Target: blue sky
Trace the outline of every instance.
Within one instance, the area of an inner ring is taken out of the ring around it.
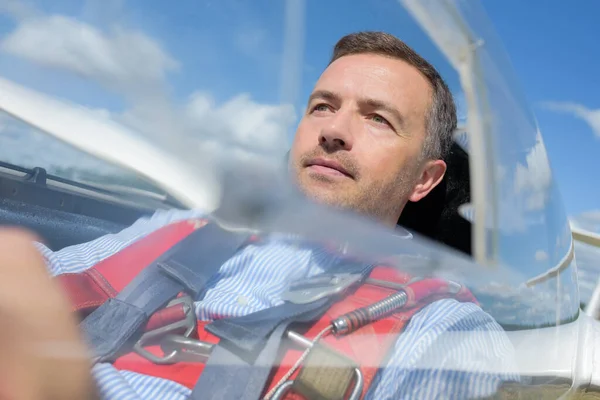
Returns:
[[[565,204],[570,214],[576,214],[589,210],[600,208],[600,188],[598,174],[600,166],[600,81],[598,74],[600,63],[600,53],[598,49],[600,2],[589,0],[570,2],[556,0],[530,1],[509,0],[500,2],[488,0],[484,2],[488,13],[504,43],[526,96],[532,106],[538,120],[552,165],[555,178],[560,186]],[[544,102],[575,103],[595,112],[595,129],[584,119],[568,112],[559,112],[544,107]]]

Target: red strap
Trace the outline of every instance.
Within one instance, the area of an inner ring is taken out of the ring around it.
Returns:
[[[89,312],[117,294],[140,272],[173,246],[196,229],[206,224],[207,220],[177,222],[157,230],[81,274],[65,274],[58,277],[71,299],[74,311]],[[441,297],[448,297],[443,291],[445,282],[429,278],[426,283],[413,283],[407,291],[409,301],[404,308],[392,315],[367,325],[350,334],[338,337],[331,335],[321,339],[360,364],[364,380],[363,397],[369,388],[376,373],[394,344],[398,335],[405,327],[412,316],[428,304]],[[117,368],[171,380],[193,389],[205,365],[194,363],[179,363],[172,365],[156,365],[133,353],[118,358],[113,365]],[[375,303],[396,292],[396,290],[370,284],[363,284],[355,292],[336,304],[313,326],[304,335],[311,340],[336,318],[353,310]],[[183,319],[183,305],[179,304],[156,313],[147,324],[147,330]],[[271,389],[298,359],[303,351],[291,349],[286,352],[278,366],[274,370],[267,390]],[[410,278],[407,274],[390,267],[378,267],[373,270],[370,277],[377,280],[406,284]],[[199,322],[198,339],[218,344],[218,338],[206,332],[203,327],[208,322]],[[476,301],[467,289],[463,289],[455,296],[461,301]],[[156,345],[147,349],[158,354],[162,354]],[[298,395],[290,394],[285,399],[299,399]],[[419,300],[430,295],[427,301]]]
[[[369,324],[349,334],[340,336],[328,335],[321,340],[354,360],[359,364],[364,380],[363,397],[370,386],[377,370],[395,342],[398,334],[403,330],[407,322],[421,307],[415,307],[408,310],[404,309],[388,317]],[[307,338],[312,339],[336,318],[351,311],[373,304],[396,292],[396,290],[382,287],[371,284],[363,284],[353,293],[334,305],[321,319],[304,334]],[[287,373],[304,351],[294,349],[288,351],[281,361],[272,378],[266,393]],[[410,278],[407,274],[392,268],[384,267],[376,267],[369,277],[376,279],[401,284],[406,284]],[[290,391],[283,399],[301,400],[301,396]],[[298,371],[289,378],[294,379]]]
[[[370,357],[379,362],[379,358],[383,358],[397,335],[404,327],[405,320],[389,317],[362,328],[346,337],[339,339],[332,336],[323,339],[340,351],[356,360],[363,365],[377,365]],[[134,371],[143,374],[172,380],[192,389],[199,378],[204,368],[204,364],[192,363],[180,363],[172,365],[157,365],[134,353],[130,353],[119,358],[113,364],[117,369]],[[357,291],[336,304],[313,326],[304,335],[311,340],[336,317],[366,305],[370,305],[392,294],[394,290],[366,284],[359,287]],[[287,351],[280,363],[274,368],[268,390],[277,383],[302,354],[302,350],[298,350],[294,348]],[[395,269],[387,268],[376,268],[370,273],[372,278],[403,284],[409,282],[410,276]],[[204,326],[210,322],[198,321],[198,339],[211,343],[218,343],[219,338],[205,331]],[[366,388],[371,383],[375,370],[363,370]],[[157,355],[163,354],[158,346],[152,346],[145,349]],[[373,334],[375,328],[379,334]],[[373,352],[376,347],[379,351]],[[417,312],[416,308],[413,313]]]
[[[470,291],[464,287],[455,295],[448,294],[447,290],[448,282],[437,279],[426,279],[409,284],[405,289],[409,298],[406,305],[398,311],[391,315],[366,325],[351,333],[339,336],[329,335],[321,339],[325,343],[356,361],[363,375],[364,385],[361,398],[365,397],[379,368],[383,367],[387,358],[395,343],[399,334],[404,330],[412,317],[425,307],[438,299],[452,297],[465,302],[476,301]],[[367,283],[362,285],[353,293],[340,302],[335,304],[317,324],[309,329],[305,336],[311,340],[334,319],[344,314],[375,303],[397,292],[397,289],[392,289],[373,284]],[[374,269],[370,274],[370,278],[383,281],[401,284],[405,284],[411,279],[409,275],[391,267],[382,266]],[[302,351],[296,350],[290,350],[286,354],[275,373],[267,390],[271,390],[301,355]],[[304,400],[302,396],[289,391],[284,400]],[[294,378],[298,374],[297,370],[290,379]]]
[[[367,392],[377,371],[383,365],[399,334],[403,331],[413,315],[432,302],[442,297],[450,297],[435,289],[438,280],[428,279],[429,284],[411,283],[412,293],[409,297],[414,300],[433,293],[426,301],[419,300],[416,305],[405,307],[392,315],[367,325],[349,334],[338,337],[333,335],[326,336],[322,340],[337,350],[355,360],[360,366],[364,381],[363,397]],[[117,369],[134,371],[143,374],[172,380],[192,389],[199,378],[204,368],[204,364],[192,363],[180,363],[172,365],[156,365],[135,354],[128,354],[118,359],[114,364]],[[396,289],[385,288],[374,284],[363,284],[355,292],[333,306],[318,322],[303,333],[307,338],[312,339],[336,318],[346,313],[377,302],[396,292]],[[265,393],[273,387],[289,370],[302,354],[303,350],[294,348],[286,351],[274,369]],[[410,276],[393,268],[385,267],[377,267],[371,272],[370,278],[404,285],[410,280]],[[218,338],[205,331],[204,326],[209,322],[199,322],[197,337],[201,340],[211,343],[218,343]],[[467,289],[462,289],[456,297],[460,301],[476,301]],[[146,349],[158,355],[163,355],[157,345]],[[290,393],[284,399],[301,400],[299,395]],[[292,379],[298,374],[294,373]]]
[[[86,314],[103,304],[107,300],[116,296],[117,294],[116,290],[106,281],[102,277],[94,268],[92,268],[81,273],[68,273],[57,276],[56,278],[63,287],[71,302],[72,307],[72,311],[79,312]]]
[[[178,222],[165,226],[151,233],[102,261],[91,268],[81,273],[71,273],[60,275],[56,278],[62,285],[71,301],[73,311],[88,313],[102,304],[107,300],[116,296],[128,283],[144,269],[174,245],[196,229],[206,224],[207,220],[192,220]]]

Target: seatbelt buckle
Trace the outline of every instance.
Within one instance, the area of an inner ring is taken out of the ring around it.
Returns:
[[[321,333],[312,341],[293,331],[287,331],[287,337],[297,344],[305,348],[305,352],[284,378],[262,400],[282,400],[287,393],[294,392],[305,398],[314,398],[332,400],[346,399],[351,400],[359,400],[362,394],[364,386],[364,378],[362,372],[353,360],[326,345],[319,342],[322,335]],[[297,368],[300,368],[300,372],[295,379],[288,379]]]
[[[287,290],[282,294],[282,300],[297,304],[305,304],[313,302],[322,298],[343,292],[351,286],[357,283],[363,278],[363,274],[357,273],[339,273],[335,274],[325,274],[302,280],[291,284]]]
[[[354,385],[350,394],[347,400],[359,400],[362,394],[362,390],[364,385],[364,379],[361,372],[359,368],[355,368],[353,372],[354,372]],[[297,385],[297,381],[293,380],[289,380],[284,382],[273,395],[269,400],[280,400],[284,398],[284,396],[293,391],[295,385]]]
[[[159,356],[148,351],[145,347],[154,344],[160,343],[169,335],[179,334],[186,339],[196,330],[197,320],[194,308],[194,300],[188,295],[184,295],[173,300],[167,304],[166,308],[175,306],[182,304],[185,315],[183,319],[174,322],[146,332],[140,337],[133,347],[134,352],[143,357],[156,364],[171,364],[179,361],[176,359],[178,351],[174,349],[166,352],[163,356]]]

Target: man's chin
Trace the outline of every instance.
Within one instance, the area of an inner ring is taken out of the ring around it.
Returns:
[[[328,205],[337,206],[346,204],[350,193],[354,191],[353,186],[357,183],[349,178],[339,179],[332,179],[324,175],[311,173],[306,170],[302,170],[294,180],[295,185],[304,196],[314,201],[323,203]]]
[[[306,197],[315,202],[330,206],[339,207],[343,207],[347,204],[347,200],[343,194],[343,190],[335,185],[330,185],[317,184],[313,185],[299,185],[300,190]]]

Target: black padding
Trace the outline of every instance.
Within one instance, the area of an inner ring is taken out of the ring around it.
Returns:
[[[398,222],[402,226],[448,245],[471,256],[471,224],[459,215],[458,210],[459,206],[470,201],[470,185],[469,162],[468,154],[457,144],[453,144],[450,152],[446,159],[447,171],[441,183],[424,198],[418,202],[409,202],[405,208]]]
[[[126,225],[111,222],[100,219],[66,212],[8,199],[0,199],[0,225],[17,226],[35,232],[49,248],[55,251],[71,245],[90,241],[104,235],[122,230]]]
[[[92,197],[74,185],[71,190],[48,184],[48,176],[42,168],[28,170],[0,163],[0,166],[27,173],[23,176],[0,173],[0,225],[25,228],[38,234],[53,251],[72,245],[87,242],[107,234],[117,232],[130,225],[138,219],[155,211],[155,205],[147,201],[129,199],[128,203],[114,201],[101,190],[97,192],[104,197]],[[114,199],[120,195],[113,195]]]

